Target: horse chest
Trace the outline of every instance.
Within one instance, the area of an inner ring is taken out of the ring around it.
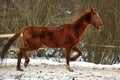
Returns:
[[[68,33],[66,41],[66,43],[71,45],[75,45],[79,43],[79,37],[77,36],[76,35],[74,31],[71,31],[71,33]]]
[[[69,37],[67,42],[71,44],[76,45],[79,41],[79,39],[77,38]]]

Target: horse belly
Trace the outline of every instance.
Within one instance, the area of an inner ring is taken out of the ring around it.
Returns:
[[[45,46],[52,48],[58,48],[63,47],[64,44],[58,40],[59,41],[53,40],[44,40],[43,43]]]
[[[42,43],[48,47],[55,48],[60,48],[64,46],[65,41],[65,37],[63,36],[56,36],[54,37],[46,37],[42,39]]]
[[[47,31],[43,33],[42,33],[40,38],[41,38],[42,43],[48,47],[54,48],[58,48],[63,47],[65,42],[66,34],[64,31],[65,30],[49,30],[51,31]]]

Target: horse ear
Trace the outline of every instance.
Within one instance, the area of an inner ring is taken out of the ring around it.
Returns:
[[[98,10],[95,8],[91,8],[91,10],[92,12]]]
[[[91,8],[92,13],[93,12],[93,8]]]
[[[94,8],[95,12],[97,9],[98,8]]]

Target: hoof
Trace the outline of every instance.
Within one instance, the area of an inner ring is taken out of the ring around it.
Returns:
[[[28,63],[24,63],[24,66],[27,67],[28,65]]]
[[[25,71],[23,69],[19,68],[15,69],[19,71]]]
[[[69,70],[70,72],[74,72],[74,71],[71,67],[67,65],[66,67],[68,71]]]

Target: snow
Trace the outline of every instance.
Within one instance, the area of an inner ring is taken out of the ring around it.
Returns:
[[[16,68],[17,59],[7,59],[2,62],[0,62],[0,80],[120,80],[120,64],[108,65],[97,64],[85,62],[76,61],[72,62],[70,62],[70,66],[74,69],[74,72],[68,72],[70,71],[66,70],[65,61],[64,59],[62,63],[60,63],[51,59],[49,60],[43,59],[45,58],[42,58],[38,59],[30,59],[30,62],[27,68],[24,68],[23,64],[24,62],[24,58],[21,65],[24,70],[23,72],[19,71],[18,71],[14,68]]]

